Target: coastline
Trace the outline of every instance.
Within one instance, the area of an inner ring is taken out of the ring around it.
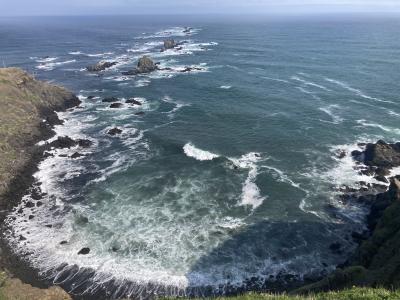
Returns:
[[[38,107],[38,120],[43,118],[46,122],[37,122],[37,128],[38,134],[29,137],[24,143],[24,149],[29,150],[29,158],[14,175],[12,180],[10,181],[8,190],[0,199],[0,208],[2,212],[0,217],[3,222],[7,211],[11,209],[20,202],[22,197],[28,190],[34,181],[32,176],[37,169],[37,165],[41,161],[46,150],[49,145],[37,146],[31,147],[31,145],[35,145],[39,142],[48,139],[54,135],[52,128],[61,122],[54,111],[64,111],[79,105],[80,101],[70,93],[62,94],[67,91],[60,88],[60,97],[58,102]],[[51,284],[40,278],[36,272],[20,259],[12,255],[12,254],[2,242],[0,248],[4,249],[1,253],[0,270],[4,268],[10,269],[15,276],[35,286],[42,288],[49,288]],[[342,288],[353,283],[360,284],[360,281],[356,282],[349,280],[353,277],[341,276],[339,271],[322,281],[300,289],[298,292],[307,292],[319,290],[329,290],[333,288]],[[85,299],[97,298],[93,295],[85,297]],[[346,278],[345,285],[339,283],[344,278]],[[349,274],[355,270],[351,269]],[[333,283],[338,280],[338,284]],[[24,76],[28,74],[23,72]],[[61,298],[52,298],[56,300]],[[356,271],[360,271],[359,267]]]
[[[55,134],[53,130],[54,125],[60,124],[62,121],[58,119],[57,112],[65,111],[78,106],[81,102],[74,94],[61,87],[38,81],[28,73],[18,68],[1,68],[0,73],[0,92],[2,96],[2,105],[12,110],[18,103],[12,102],[18,98],[31,108],[27,117],[29,123],[24,125],[32,126],[29,132],[24,132],[13,145],[8,148],[2,144],[2,146],[16,152],[21,151],[21,156],[18,161],[6,171],[6,176],[10,176],[8,182],[3,182],[0,191],[0,218],[2,225],[1,231],[5,230],[4,220],[8,212],[19,203],[34,181],[33,174],[37,171],[37,167],[49,145],[38,145],[39,142],[51,138]],[[50,282],[40,279],[36,271],[28,267],[26,262],[12,254],[7,244],[1,236],[0,241],[0,271],[3,275],[1,287],[9,285],[12,290],[21,290],[17,292],[18,298],[25,295],[33,299],[71,299],[61,288],[52,286]],[[1,132],[3,140],[7,140],[7,135]],[[26,284],[23,285],[20,279]],[[15,89],[19,90],[16,94]]]

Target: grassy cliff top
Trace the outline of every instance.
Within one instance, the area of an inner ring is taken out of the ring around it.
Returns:
[[[26,72],[17,68],[0,68],[0,177],[0,202],[1,200],[1,195],[7,190],[12,179],[24,166],[30,158],[30,151],[32,144],[37,142],[41,135],[41,124],[43,117],[42,111],[62,107],[66,100],[73,98],[73,94],[67,91],[66,89],[37,80]]]

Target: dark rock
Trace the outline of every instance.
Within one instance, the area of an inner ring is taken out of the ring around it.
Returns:
[[[23,241],[28,240],[22,235],[20,235],[19,238],[20,241]]]
[[[54,227],[53,226],[52,224],[46,224],[45,227],[50,228]]]
[[[364,162],[366,165],[379,167],[384,168],[391,168],[400,166],[400,143],[392,144],[388,144],[381,140],[374,144],[368,144],[364,153]]]
[[[54,141],[50,143],[50,146],[56,148],[61,149],[66,148],[70,148],[76,146],[76,141],[67,136],[63,136],[65,137],[58,137],[57,140]]]
[[[60,245],[64,245],[69,243],[66,241],[62,241],[61,240]]]
[[[358,150],[355,150],[351,152],[352,157],[357,158],[361,156],[362,154],[362,152]]]
[[[122,103],[116,102],[117,103],[112,103],[109,107],[113,109],[115,108],[119,108],[122,107]]]
[[[94,65],[89,66],[85,69],[90,72],[98,72],[103,71],[117,64],[117,62],[112,62],[102,61],[100,62],[99,62]]]
[[[106,103],[110,103],[119,101],[119,99],[115,97],[107,97],[103,99],[102,102]]]
[[[37,207],[39,207],[43,205],[43,203],[41,201],[37,201],[36,204]]]
[[[196,70],[200,71],[201,69],[202,71],[202,68],[194,67],[184,67],[186,68],[180,71],[181,73],[190,72]]]
[[[344,159],[342,158],[346,157],[347,154],[346,151],[342,150],[337,153],[337,157],[340,159]]]
[[[80,157],[85,156],[83,154],[76,152],[70,156],[70,158],[75,159],[79,158]]]
[[[355,242],[360,243],[365,240],[368,239],[369,235],[369,232],[367,231],[365,231],[361,233],[356,232],[352,232],[352,237]]]
[[[26,201],[25,207],[30,208],[34,207],[35,206],[33,202],[29,201],[27,203]]]
[[[90,248],[82,248],[78,253],[78,255],[86,255],[90,253]]]
[[[118,128],[114,127],[116,128],[109,129],[111,130],[108,130],[107,134],[111,135],[112,136],[118,135],[122,133],[122,130]]]
[[[133,99],[135,98],[131,98],[127,100],[126,99],[126,103],[134,105],[138,105],[140,106],[143,104],[137,100]]]
[[[144,56],[139,59],[139,60],[136,68],[132,70],[124,72],[121,73],[124,75],[129,75],[127,76],[134,75],[143,74],[152,72],[156,70],[157,70],[157,66],[148,56]]]
[[[143,116],[145,113],[142,111],[138,112],[136,112],[135,115],[138,116]]]
[[[185,27],[185,30],[184,28],[183,33],[189,34],[190,32],[191,34],[192,28],[190,27]]]
[[[386,177],[379,175],[374,177],[377,181],[378,181],[386,183],[389,183],[388,179]]]
[[[78,145],[83,148],[88,148],[93,145],[93,142],[89,140],[85,139],[79,139],[77,142]]]
[[[34,218],[34,215],[29,215],[28,219],[31,220]]]

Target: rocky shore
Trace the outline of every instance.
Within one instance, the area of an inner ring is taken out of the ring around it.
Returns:
[[[52,129],[54,125],[61,124],[55,111],[64,111],[80,104],[79,99],[64,88],[39,81],[21,69],[13,68],[0,68],[0,157],[1,162],[0,169],[0,216],[2,223],[6,213],[18,203],[26,191],[33,182],[33,174],[37,169],[38,162],[43,159],[45,147],[36,145],[38,142],[49,138],[54,134]],[[30,281],[41,288],[33,287],[14,277],[12,273],[18,270],[17,262],[6,254],[6,249],[0,249],[0,271],[1,275],[0,286],[0,295],[8,299],[50,300],[71,299],[69,295],[59,287],[53,287],[46,289],[46,285],[38,282],[33,276],[29,276]]]

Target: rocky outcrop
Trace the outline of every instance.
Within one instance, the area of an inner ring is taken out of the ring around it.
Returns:
[[[93,145],[93,142],[89,140],[83,139],[74,140],[67,136],[63,136],[65,137],[59,137],[48,145],[51,147],[53,147],[58,149],[71,148],[77,146],[84,148],[87,148]]]
[[[122,103],[116,102],[117,103],[113,103],[108,107],[112,109],[119,108],[120,108],[124,105]]]
[[[173,49],[173,48],[177,46],[177,44],[174,39],[168,39],[164,41],[164,46],[163,50]]]
[[[107,97],[103,99],[102,102],[105,103],[110,103],[117,102],[120,100],[116,97]]]
[[[139,60],[136,68],[132,70],[126,72],[122,72],[123,75],[134,75],[150,73],[156,70],[157,70],[157,66],[148,56],[144,56],[139,59]]]
[[[86,67],[86,70],[90,72],[98,72],[103,71],[117,64],[117,62],[115,62],[101,61],[93,65]]]
[[[366,204],[370,206],[370,212],[367,217],[367,224],[369,231],[365,234],[358,234],[354,233],[353,236],[359,243],[359,247],[353,257],[351,257],[345,267],[338,268],[333,274],[318,282],[301,288],[298,292],[311,292],[333,290],[345,288],[353,286],[382,286],[396,289],[400,287],[400,176],[396,176],[389,179],[390,183],[388,190],[382,193],[366,195],[359,197],[356,201]],[[400,165],[400,150],[399,143],[389,144],[379,140],[376,144],[366,144],[364,150],[351,153],[357,161],[364,163],[372,170],[371,175],[381,172],[386,174],[390,173],[390,169]]]

